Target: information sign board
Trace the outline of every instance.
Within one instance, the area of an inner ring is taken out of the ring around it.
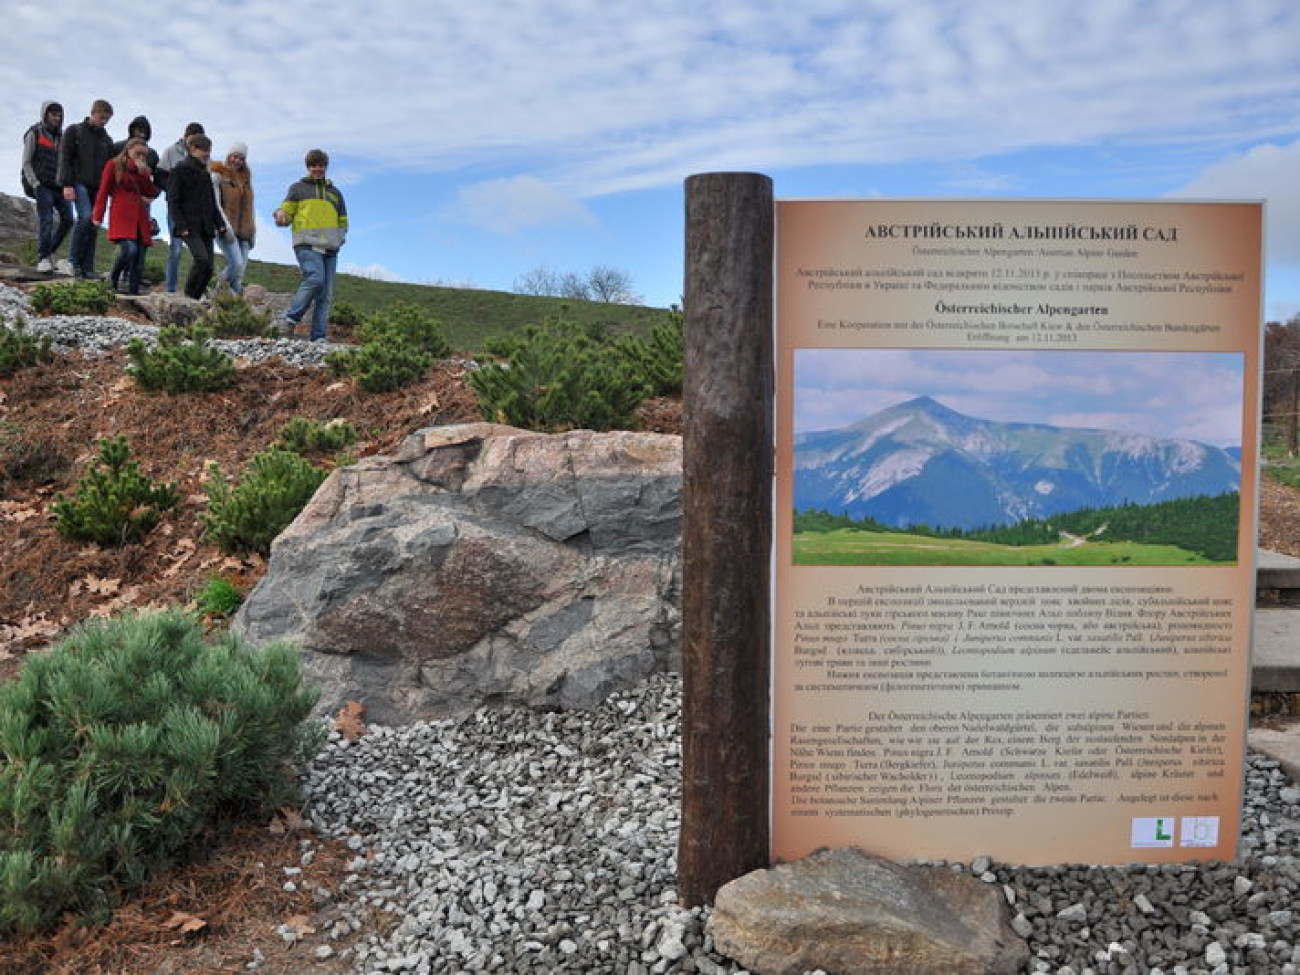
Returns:
[[[1261,327],[1262,205],[1254,203],[862,200],[777,202],[776,450],[772,838],[774,860],[795,859],[823,846],[858,845],[883,856],[962,859],[984,854],[1015,863],[1170,861],[1232,858],[1238,840],[1254,588]]]

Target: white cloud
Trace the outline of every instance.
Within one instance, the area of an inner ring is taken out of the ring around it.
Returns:
[[[526,175],[487,181],[460,188],[454,210],[455,218],[465,223],[490,229],[502,233],[511,233],[545,224],[578,224],[595,225],[595,218],[585,206],[536,177]]]
[[[1194,181],[1171,194],[1175,196],[1217,199],[1267,200],[1267,255],[1270,261],[1293,265],[1300,264],[1300,178],[1300,140],[1286,145],[1265,144],[1231,156],[1209,167]]]
[[[1235,144],[1269,138],[1295,124],[1292,108],[1300,91],[1291,40],[1300,35],[1300,5],[1284,0],[1190,6],[1181,0],[1095,2],[999,0],[829,0],[793,5],[766,0],[725,0],[702,7],[690,0],[654,0],[633,6],[595,5],[588,0],[441,5],[436,12],[401,0],[375,0],[364,12],[291,0],[248,15],[213,19],[206,10],[177,10],[143,32],[101,4],[54,0],[44,17],[17,16],[18,45],[0,68],[0,114],[14,130],[51,92],[44,65],[59,64],[57,92],[75,120],[94,97],[108,96],[124,119],[144,108],[166,142],[194,117],[223,139],[243,138],[268,162],[288,163],[311,144],[382,165],[444,172],[468,164],[522,167],[577,197],[674,183],[689,172],[733,166],[779,168],[828,163],[898,162],[925,157],[971,160],[1035,145],[1175,141]],[[44,29],[51,20],[75,24],[107,57],[66,57],[67,36]]]

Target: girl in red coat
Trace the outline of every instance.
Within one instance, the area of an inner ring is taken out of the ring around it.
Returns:
[[[154,183],[147,161],[148,145],[143,139],[135,138],[128,140],[121,153],[107,162],[104,168],[92,214],[94,224],[101,224],[111,196],[112,201],[107,237],[118,244],[118,252],[109,277],[116,292],[121,290],[121,274],[128,273],[128,283],[125,294],[139,295],[147,248],[152,244],[149,201],[159,195],[160,190]]]

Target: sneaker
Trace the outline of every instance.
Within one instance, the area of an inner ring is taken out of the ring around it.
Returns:
[[[55,267],[54,262],[48,257],[44,257],[39,260],[36,265],[36,271],[42,273],[50,273],[54,271]]]
[[[299,323],[292,320],[286,317],[280,317],[274,324],[277,331],[280,336],[286,338],[293,338]]]
[[[91,270],[83,270],[78,272],[76,276],[84,280],[99,281],[104,279],[104,274]]]

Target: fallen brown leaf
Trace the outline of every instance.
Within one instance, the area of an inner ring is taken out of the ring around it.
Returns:
[[[171,930],[175,930],[182,934],[189,934],[204,929],[208,922],[200,917],[181,911],[173,911],[172,915],[166,920],[162,922],[162,927]]]
[[[366,728],[362,719],[365,709],[359,702],[349,700],[340,711],[335,720],[335,728],[347,741],[355,741],[366,733]]]

